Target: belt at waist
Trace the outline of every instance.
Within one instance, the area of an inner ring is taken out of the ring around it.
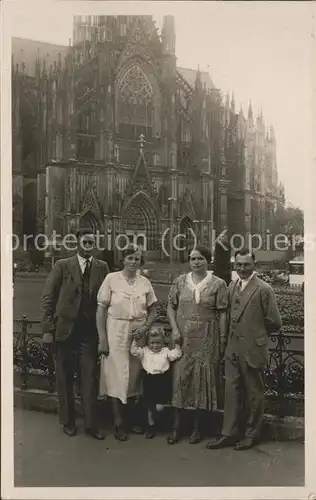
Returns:
[[[132,317],[134,318],[126,317],[116,316],[110,313],[108,313],[108,316],[114,319],[123,321],[138,322],[145,321],[146,323],[147,317],[148,316],[136,317],[138,318]]]

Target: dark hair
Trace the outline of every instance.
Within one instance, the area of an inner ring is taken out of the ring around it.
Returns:
[[[81,228],[76,232],[76,236],[77,240],[85,235],[91,235],[91,234],[95,235],[95,232],[93,228]]]
[[[141,253],[141,262],[140,260],[141,266],[145,264],[144,254],[143,250],[138,246],[132,243],[131,243],[123,250],[122,251],[122,259],[124,262],[124,259],[128,256],[133,254],[140,250]]]
[[[255,262],[255,256],[254,252],[253,252],[248,248],[242,248],[244,249],[237,250],[235,253],[235,260],[237,256],[240,255],[242,256],[251,255],[253,261]]]
[[[189,259],[190,261],[190,256],[192,251],[197,251],[207,260],[208,264],[210,264],[212,260],[212,252],[207,247],[202,245],[198,245],[198,246],[192,248],[189,252]]]

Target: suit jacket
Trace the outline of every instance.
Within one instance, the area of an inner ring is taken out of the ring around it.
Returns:
[[[231,282],[229,286],[229,296],[228,323],[227,327],[228,339],[225,355],[228,358],[233,359],[235,354],[242,356],[250,367],[255,368],[260,368],[265,366],[268,362],[268,356],[269,352],[268,347],[269,334],[276,332],[281,328],[282,323],[276,300],[275,294],[271,286],[260,279],[255,275],[250,281],[237,299],[235,289],[238,282]]]
[[[80,307],[82,292],[82,274],[77,255],[76,256],[59,260],[52,270],[47,280],[41,300],[41,305],[43,313],[42,322],[42,327],[43,333],[52,333],[57,341],[66,340],[70,335],[74,327]],[[89,286],[90,296],[91,328],[96,331],[96,319],[97,297],[98,291],[105,277],[109,271],[107,263],[93,258],[91,270]]]

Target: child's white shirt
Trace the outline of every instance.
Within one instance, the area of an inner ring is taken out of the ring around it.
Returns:
[[[141,359],[142,366],[147,373],[152,374],[160,374],[166,372],[170,366],[170,362],[174,361],[182,356],[182,352],[180,346],[176,345],[175,349],[170,349],[166,347],[162,348],[161,352],[154,352],[150,350],[147,346],[143,347],[138,347],[134,339],[131,348],[131,354]]]

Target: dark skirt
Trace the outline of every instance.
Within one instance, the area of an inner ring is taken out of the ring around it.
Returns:
[[[143,374],[143,392],[144,402],[149,405],[162,404],[170,404],[172,397],[172,380],[171,371],[170,369],[165,372],[161,374],[150,374],[144,371]]]

